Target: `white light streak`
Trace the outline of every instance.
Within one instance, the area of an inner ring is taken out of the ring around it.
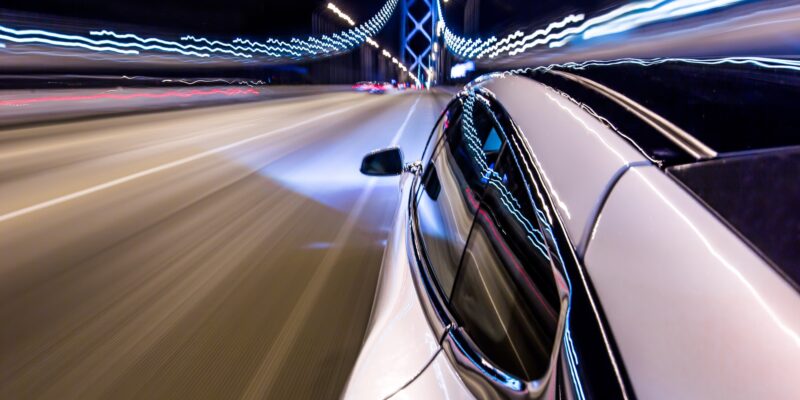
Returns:
[[[338,16],[349,23],[351,25],[355,25],[355,23],[348,15],[344,13],[334,4],[329,2],[327,8],[331,10]],[[389,52],[383,48],[381,54],[387,58],[391,59],[393,64],[397,65],[402,71],[407,72],[407,68]],[[378,50],[382,47],[375,40],[368,36],[365,36],[364,41]],[[409,74],[415,82],[419,85],[419,81],[413,74]],[[327,38],[324,34],[322,38]]]
[[[0,25],[0,39],[4,42],[43,46],[62,47],[101,53],[111,53],[142,57],[160,53],[196,58],[219,59],[238,61],[259,60],[263,61],[292,60],[322,56],[348,51],[366,42],[378,47],[370,37],[378,33],[388,21],[399,0],[387,0],[379,12],[360,26],[330,3],[329,8],[343,15],[342,19],[349,20],[350,29],[327,36],[301,38],[292,38],[286,41],[269,37],[262,43],[247,39],[236,38],[228,42],[187,35],[181,37],[177,40],[166,40],[161,38],[140,36],[132,33],[120,33],[105,29],[89,31],[88,36],[68,34],[36,29],[17,29]]]
[[[328,3],[327,8],[331,10],[336,14],[342,19],[346,21],[349,25],[354,26],[356,25],[353,19],[348,15],[342,11],[335,5],[332,3]]]
[[[645,25],[701,14],[706,12],[731,6],[744,2],[744,0],[646,0],[629,3],[584,21],[584,14],[569,15],[542,28],[526,34],[519,30],[499,40],[494,36],[487,38],[466,38],[453,33],[442,18],[437,25],[437,35],[444,34],[445,43],[449,51],[459,57],[467,59],[479,59],[484,57],[513,56],[539,46],[546,45],[552,48],[561,47],[577,39],[585,41],[608,35],[629,31]],[[438,14],[443,16],[441,2],[437,0]]]

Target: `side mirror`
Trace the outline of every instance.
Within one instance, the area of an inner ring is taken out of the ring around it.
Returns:
[[[390,176],[402,174],[404,169],[402,151],[396,146],[387,148],[376,150],[364,156],[360,170],[361,173],[371,176]]]

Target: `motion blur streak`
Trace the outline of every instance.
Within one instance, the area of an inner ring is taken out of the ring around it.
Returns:
[[[594,60],[578,63],[566,63],[559,66],[574,69],[583,69],[594,66],[608,66],[626,64],[631,64],[648,67],[649,66],[667,63],[684,63],[706,65],[733,64],[735,65],[744,64],[751,64],[762,68],[775,69],[784,69],[800,71],[800,60],[794,59],[785,59],[765,57],[727,57],[725,58],[695,59],[689,58],[668,58],[646,59],[636,59],[632,58],[615,60]]]
[[[207,83],[225,83],[231,85],[263,85],[267,83],[259,79],[255,81],[251,80],[229,80],[218,78],[215,79],[199,79],[191,80],[179,79],[175,80],[171,79],[163,79],[162,82],[166,83],[173,82],[177,82],[182,83],[187,85],[191,85]]]
[[[756,66],[767,69],[785,69],[789,70],[800,71],[800,60],[794,59],[786,59],[763,57],[728,57],[724,58],[693,59],[691,58],[667,58],[641,59],[631,58],[612,60],[593,60],[582,62],[570,62],[537,67],[514,69],[490,75],[503,77],[537,71],[547,71],[553,69],[563,69],[582,70],[589,67],[596,67],[620,65],[634,65],[646,67],[668,63],[681,63],[705,65],[718,65],[723,64],[740,65],[747,64]]]
[[[460,58],[478,60],[488,56],[492,61],[483,60],[488,65],[499,66],[498,62],[519,65],[540,65],[559,57],[565,61],[585,60],[593,57],[602,58],[643,57],[648,55],[677,56],[681,55],[708,56],[723,54],[794,54],[798,27],[795,17],[798,13],[797,4],[787,1],[703,0],[645,0],[625,3],[598,15],[573,14],[559,19],[526,35],[522,30],[517,30],[499,40],[494,36],[486,38],[466,38],[455,33],[444,23],[441,28],[448,50]],[[441,1],[436,0],[441,14],[442,8]],[[684,54],[674,54],[678,48]],[[527,57],[518,56],[528,51]]]
[[[343,109],[336,110],[307,119],[302,120],[295,124],[253,136],[196,154],[160,165],[106,182],[72,193],[68,194],[8,213],[0,216],[0,222],[2,222],[68,201],[138,179],[144,177],[186,164],[213,155],[227,151],[233,148],[238,147],[274,134],[297,128],[304,125],[315,122],[322,119],[349,111],[358,105],[354,105]]]
[[[564,29],[568,25],[583,20],[583,15],[569,15],[560,21],[551,23],[546,29],[537,31],[521,39],[514,42],[502,49],[497,49],[498,46],[508,42],[515,37],[520,36],[521,32],[516,32],[499,41],[494,36],[486,40],[480,39],[475,40],[462,38],[454,34],[446,27],[445,32],[446,45],[457,55],[468,58],[491,51],[501,52],[517,46],[523,47],[508,53],[512,56],[537,45],[547,44],[551,47],[560,47],[579,36],[586,40],[605,35],[627,31],[646,24],[663,21],[705,12],[739,3],[744,0],[650,0],[629,3],[585,21],[581,25]],[[526,41],[541,35],[545,36],[526,45]],[[551,34],[552,29],[560,30]]]
[[[223,60],[240,62],[258,58],[258,62],[286,62],[306,58],[336,54],[354,49],[382,30],[396,8],[398,0],[387,0],[377,13],[365,22],[347,30],[317,37],[310,36],[305,39],[292,38],[287,41],[269,38],[263,44],[240,38],[236,38],[228,42],[187,35],[180,37],[179,42],[153,37],[143,37],[130,33],[119,33],[109,30],[90,30],[87,36],[60,33],[52,30],[34,29],[18,29],[0,24],[0,39],[13,43],[38,46],[69,48],[84,51],[74,56],[85,56],[87,51],[101,54],[114,52],[118,55],[135,56],[144,55],[143,52],[181,56],[191,59],[198,58],[213,58]],[[115,58],[113,54],[106,54],[107,61],[131,61],[126,58]],[[11,46],[6,49],[12,55],[18,51],[27,52],[26,48],[21,50]],[[88,36],[104,38],[98,40]]]
[[[450,95],[437,92],[412,92],[379,96],[339,91],[284,99],[0,130],[0,215],[146,171],[159,170],[0,223],[0,319],[13,322],[0,325],[0,398],[92,399],[97,398],[241,398],[248,392],[272,398],[331,398],[339,395],[360,349],[371,306],[387,230],[397,206],[398,178],[371,179],[358,174],[362,154],[397,140],[407,154],[419,154],[431,128]],[[281,368],[263,368],[277,361]]]
[[[276,384],[275,379],[279,374],[280,370],[289,357],[298,355],[291,349],[296,346],[300,331],[307,317],[314,307],[319,306],[319,298],[335,270],[332,265],[338,257],[341,250],[350,238],[357,221],[372,198],[378,179],[371,178],[359,195],[350,213],[332,242],[332,248],[321,262],[319,267],[311,277],[299,300],[290,313],[290,317],[284,325],[267,355],[250,382],[244,394],[243,399],[261,399]],[[397,145],[408,124],[421,98],[417,98],[409,110],[401,125],[387,145]]]
[[[102,94],[78,96],[59,96],[28,98],[23,98],[8,100],[0,100],[0,106],[15,106],[36,103],[57,102],[91,100],[100,100],[104,99],[111,100],[127,100],[139,98],[155,98],[178,97],[186,98],[198,96],[217,95],[233,96],[238,95],[252,95],[260,93],[256,90],[252,89],[219,89],[203,90],[181,91],[171,91],[160,93],[138,93],[121,95],[108,93]]]

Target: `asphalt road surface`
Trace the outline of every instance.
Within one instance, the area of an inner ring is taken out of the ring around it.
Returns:
[[[368,178],[357,173],[363,153],[397,143],[409,158],[421,153],[426,137],[451,95],[441,92],[411,92],[379,96],[357,93],[331,93],[202,108],[89,119],[0,130],[0,399],[96,399],[175,399],[338,398],[358,354],[368,320],[387,231],[398,205],[398,178]]]

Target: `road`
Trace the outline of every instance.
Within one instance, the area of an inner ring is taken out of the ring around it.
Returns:
[[[0,130],[0,375],[0,398],[91,399],[175,399],[338,398],[356,359],[369,315],[387,231],[397,206],[398,178],[367,178],[357,173],[363,153],[394,143],[400,145],[407,155],[420,154],[428,132],[451,95],[441,92],[410,92],[380,96],[357,93],[324,93],[293,98],[181,110],[97,118]]]

